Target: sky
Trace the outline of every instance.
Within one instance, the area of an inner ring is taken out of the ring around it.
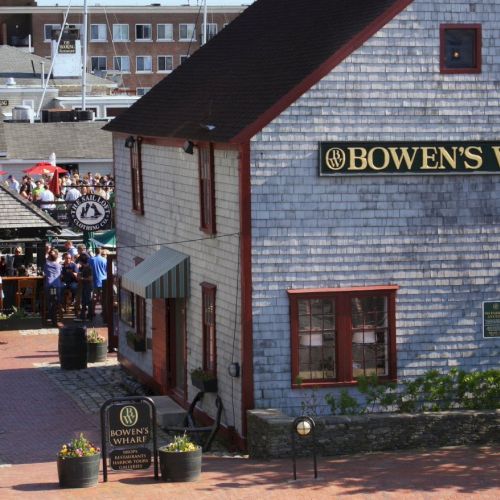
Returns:
[[[87,4],[89,7],[95,5],[133,5],[149,5],[153,3],[159,3],[163,6],[176,6],[189,4],[192,6],[196,6],[202,3],[202,0],[87,0]],[[232,5],[248,5],[254,2],[251,0],[207,0],[207,6]],[[69,0],[37,0],[37,6],[52,6],[57,4],[61,6],[65,6],[69,4]],[[82,0],[71,0],[71,5],[83,5],[84,1]]]

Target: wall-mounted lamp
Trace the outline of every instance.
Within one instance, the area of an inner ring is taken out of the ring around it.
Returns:
[[[456,50],[455,49],[452,53],[452,58],[455,59],[460,59],[461,55],[460,51]]]
[[[133,136],[129,136],[125,141],[125,147],[131,149],[133,148],[135,143],[135,139]]]
[[[188,140],[183,144],[182,148],[185,153],[189,154],[193,154],[194,150],[194,144],[192,141]]]
[[[235,378],[239,377],[240,373],[240,366],[238,362],[232,362],[228,367],[228,372],[230,376]]]

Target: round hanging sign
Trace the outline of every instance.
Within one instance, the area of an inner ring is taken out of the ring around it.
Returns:
[[[82,230],[87,231],[96,231],[102,229],[108,225],[111,219],[111,207],[108,201],[103,197],[93,194],[86,195],[83,195],[76,200],[71,207],[70,212],[71,223]]]

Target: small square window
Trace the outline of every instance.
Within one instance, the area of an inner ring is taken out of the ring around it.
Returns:
[[[442,73],[481,73],[481,25],[441,25],[441,61],[440,68]]]

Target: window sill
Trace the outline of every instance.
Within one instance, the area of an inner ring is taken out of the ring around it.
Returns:
[[[96,39],[94,40],[90,40],[91,43],[106,43],[109,41],[107,40]]]
[[[113,39],[112,41],[118,43],[130,43],[130,40],[121,39],[117,40]]]
[[[328,388],[347,387],[358,386],[358,381],[354,380],[352,381],[346,381],[338,382],[334,381],[316,382],[304,382],[301,384],[292,383],[292,389],[315,389]],[[379,377],[378,382],[382,384],[397,382],[396,378],[383,377]]]
[[[151,74],[154,72],[150,71],[144,71],[140,70],[135,72],[137,73],[135,74]]]
[[[151,39],[135,39],[135,42],[138,43],[149,42],[153,42],[153,40]]]
[[[160,42],[173,42],[176,40],[172,39],[158,39],[155,41]]]
[[[168,70],[162,71],[164,70],[160,70],[156,72],[159,74],[168,74],[172,72],[174,70]]]

